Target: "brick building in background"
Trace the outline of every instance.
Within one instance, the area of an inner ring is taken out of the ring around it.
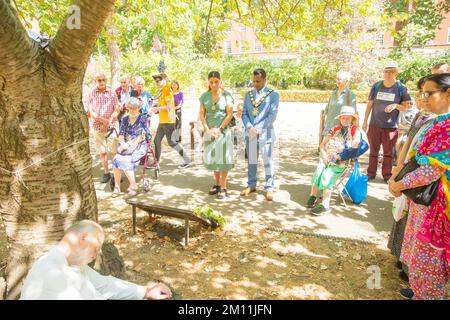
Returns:
[[[220,44],[223,54],[235,56],[246,55],[257,57],[272,57],[288,59],[294,59],[298,57],[298,53],[287,50],[281,43],[274,48],[267,50],[258,40],[256,35],[257,31],[250,27],[241,25],[234,21],[230,21],[230,26],[226,32],[226,37]],[[432,54],[444,50],[450,49],[450,13],[447,13],[439,28],[433,41],[423,47],[415,47],[413,50]],[[380,34],[377,40],[377,45],[380,49],[391,50],[394,46],[394,40],[390,34],[386,32]]]

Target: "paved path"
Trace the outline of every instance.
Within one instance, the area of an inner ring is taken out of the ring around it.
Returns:
[[[281,103],[276,125],[278,134],[278,143],[277,180],[278,190],[272,203],[265,201],[261,188],[263,184],[262,170],[259,170],[260,191],[246,198],[240,198],[239,193],[246,182],[246,164],[242,157],[236,160],[236,167],[230,174],[229,185],[230,197],[224,202],[206,194],[213,182],[211,173],[204,169],[201,163],[201,156],[195,155],[195,166],[182,170],[176,168],[180,160],[177,154],[164,144],[160,180],[154,183],[151,192],[137,196],[141,199],[145,199],[151,203],[167,205],[187,209],[208,204],[214,208],[221,210],[228,220],[227,228],[237,231],[247,228],[279,227],[372,241],[384,246],[393,221],[391,212],[392,198],[387,191],[386,184],[381,180],[370,183],[367,200],[360,206],[350,205],[345,209],[335,194],[332,203],[332,213],[321,217],[314,217],[308,213],[305,205],[310,189],[310,181],[317,162],[317,150],[320,110],[324,108],[324,104],[302,103]],[[112,207],[122,212],[120,216],[124,219],[130,218],[130,211],[123,197],[111,199],[109,187],[98,183],[100,175],[98,160],[95,156],[94,178],[99,199],[110,202]],[[197,119],[198,107],[196,101],[187,101],[183,116],[183,143],[189,149],[189,122]],[[360,161],[364,170],[367,164],[367,156]],[[108,213],[100,212],[100,219],[107,219]],[[362,115],[365,107],[359,104],[358,109]],[[151,128],[156,129],[157,124],[154,120]]]

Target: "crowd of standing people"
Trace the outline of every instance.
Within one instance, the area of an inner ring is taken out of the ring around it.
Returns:
[[[415,100],[411,98],[407,86],[396,79],[400,70],[396,61],[388,61],[383,70],[383,80],[374,83],[370,91],[366,111],[363,119],[362,130],[367,133],[370,152],[367,174],[369,180],[376,179],[380,150],[382,146],[381,174],[395,200],[393,209],[396,220],[393,225],[388,245],[392,253],[398,258],[397,266],[400,270],[399,277],[411,286],[400,290],[400,294],[406,299],[445,299],[450,271],[450,144],[450,76],[448,63],[441,63],[433,66],[431,74],[420,79],[417,86],[418,92]],[[320,157],[319,164],[313,176],[311,193],[306,206],[312,208],[311,213],[318,215],[330,212],[329,202],[331,190],[344,168],[342,161],[346,142],[356,147],[362,136],[353,137],[349,132],[350,128],[358,126],[358,113],[348,86],[350,74],[340,71],[336,80],[337,88],[332,94],[325,110],[325,117],[323,137],[320,147]],[[323,191],[322,203],[318,204],[318,191]]]
[[[340,71],[336,76],[336,86],[325,109],[324,127],[321,136],[319,164],[313,176],[311,192],[306,205],[315,216],[330,213],[331,191],[344,170],[346,160],[357,157],[362,141],[366,139],[370,147],[370,153],[367,174],[369,180],[376,179],[380,153],[382,147],[381,175],[393,196],[404,200],[395,202],[406,215],[394,223],[389,243],[392,253],[397,256],[401,279],[409,282],[411,288],[400,289],[404,297],[416,299],[444,299],[450,270],[450,193],[449,189],[450,147],[450,76],[447,63],[433,66],[432,74],[424,77],[418,83],[419,94],[413,100],[406,85],[397,80],[400,66],[394,61],[390,61],[383,67],[383,79],[374,83],[370,91],[366,110],[359,128],[360,115],[356,106],[356,94],[350,90],[350,72]],[[159,163],[161,152],[161,141],[165,136],[170,147],[176,150],[183,160],[179,168],[187,167],[193,163],[181,145],[181,114],[184,98],[177,80],[169,83],[164,73],[152,76],[160,91],[155,96],[145,91],[143,78],[136,78],[136,89],[130,85],[127,77],[122,78],[121,87],[114,92],[107,88],[105,74],[99,74],[96,79],[98,84],[88,99],[90,115],[93,119],[94,138],[104,171],[101,182],[108,182],[109,175],[106,151],[110,150],[113,157],[114,178],[117,188],[114,193],[120,193],[120,170],[124,171],[130,182],[129,195],[135,195],[137,190],[134,174],[137,161],[143,156],[142,138],[149,135],[149,116],[159,114],[159,123],[154,141],[156,158]],[[243,137],[248,167],[247,186],[240,192],[243,197],[256,191],[258,156],[262,155],[265,173],[265,198],[269,201],[273,200],[275,170],[273,160],[275,136],[274,123],[278,113],[279,94],[267,86],[267,73],[262,69],[255,69],[252,75],[253,89],[246,93],[243,104],[238,106],[237,116],[233,114],[234,101],[230,92],[225,89],[219,72],[213,71],[208,74],[208,90],[200,96],[199,121],[203,135],[203,163],[207,169],[213,171],[213,183],[208,193],[222,200],[228,196],[227,182],[229,172],[234,169],[233,146],[233,133],[238,122],[244,133]],[[406,196],[406,191],[433,184],[437,186],[426,205]],[[110,128],[118,128],[118,142],[105,138]],[[138,139],[131,154],[116,153],[129,147],[129,139]],[[413,161],[416,167],[402,173]]]
[[[154,152],[156,163],[160,162],[162,150],[162,141],[165,136],[169,146],[178,152],[182,160],[178,168],[183,169],[192,165],[192,160],[181,144],[182,112],[184,97],[178,81],[169,82],[165,73],[156,74],[152,76],[158,88],[158,93],[154,95],[145,90],[145,80],[141,77],[135,77],[132,84],[128,75],[121,78],[121,85],[114,92],[106,86],[106,75],[100,72],[95,79],[97,84],[87,99],[88,113],[92,119],[96,146],[104,172],[100,182],[105,184],[112,178],[108,165],[108,153],[111,153],[114,176],[114,185],[113,196],[117,196],[121,193],[120,184],[122,170],[129,181],[128,195],[133,196],[137,195],[137,184],[134,177],[135,171],[146,151],[146,142],[151,135],[149,126],[151,117],[157,113],[159,119],[154,141]],[[272,201],[275,184],[274,179],[275,172],[273,158],[275,135],[273,124],[277,116],[279,97],[277,92],[267,87],[267,75],[264,69],[257,69],[252,73],[254,89],[247,93],[243,104],[237,105],[238,112],[234,114],[234,100],[230,92],[225,89],[219,72],[213,71],[208,74],[208,90],[200,96],[199,129],[203,143],[203,162],[206,168],[214,172],[214,183],[208,193],[222,200],[228,196],[227,187],[228,172],[234,168],[234,141],[241,141],[245,146],[245,153],[248,160],[248,185],[241,193],[242,197],[256,191],[258,154],[262,154],[264,164],[266,183],[264,188],[266,200]]]

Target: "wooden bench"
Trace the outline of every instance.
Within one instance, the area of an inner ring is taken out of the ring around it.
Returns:
[[[132,234],[135,235],[136,233],[136,209],[138,208],[150,214],[165,216],[181,219],[185,221],[185,246],[187,246],[189,241],[189,220],[201,223],[203,226],[208,227],[213,226],[212,222],[205,218],[199,216],[195,213],[191,211],[182,209],[175,208],[164,206],[155,205],[151,205],[142,201],[134,200],[130,199],[125,202],[132,206]]]

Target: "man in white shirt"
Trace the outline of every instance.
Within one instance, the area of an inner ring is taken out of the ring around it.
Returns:
[[[171,298],[172,294],[169,288],[162,283],[149,285],[145,287],[121,280],[111,276],[103,276],[88,266],[96,257],[102,246],[104,239],[104,234],[101,226],[91,220],[83,220],[76,223],[67,230],[65,235],[58,245],[52,248],[35,262],[25,280],[20,299],[25,300],[80,300],[109,299],[154,299],[158,300]]]

